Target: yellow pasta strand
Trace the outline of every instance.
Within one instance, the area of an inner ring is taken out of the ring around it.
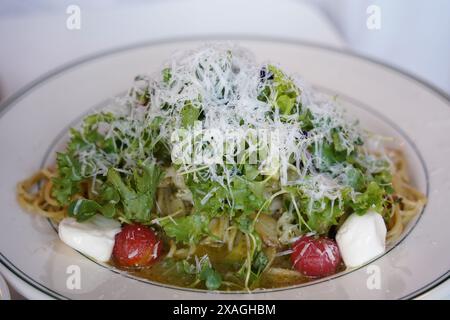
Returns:
[[[54,175],[49,169],[44,169],[37,172],[29,178],[17,184],[17,199],[19,204],[27,211],[38,214],[51,219],[58,221],[65,217],[67,208],[60,206],[56,200],[51,196],[51,191],[53,184],[52,179]]]

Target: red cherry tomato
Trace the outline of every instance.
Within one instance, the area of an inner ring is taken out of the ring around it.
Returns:
[[[335,241],[328,238],[315,238],[311,236],[304,236],[295,242],[293,246],[293,252],[291,255],[291,261],[295,269],[306,276],[315,277],[322,277],[334,274],[341,263],[341,257],[339,249]]]
[[[113,250],[113,257],[116,263],[122,266],[131,267],[135,266],[138,267],[146,266],[152,263],[160,256],[161,252],[162,243],[157,237],[154,231],[145,226],[137,224],[130,224],[123,227],[120,233],[115,236],[115,244]]]

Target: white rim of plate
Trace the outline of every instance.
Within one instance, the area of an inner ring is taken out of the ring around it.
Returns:
[[[0,275],[0,300],[10,300],[11,298],[9,288],[5,280],[1,274]]]
[[[405,71],[375,59],[367,57],[363,55],[346,50],[311,42],[286,38],[276,38],[246,35],[219,35],[221,36],[201,37],[176,37],[159,40],[146,41],[124,46],[113,48],[82,57],[60,66],[42,75],[19,90],[0,104],[0,117],[10,110],[15,103],[19,101],[29,92],[62,73],[85,63],[90,62],[118,53],[149,46],[153,46],[171,43],[191,41],[220,41],[229,40],[240,41],[249,40],[290,44],[306,47],[310,47],[348,56],[371,63],[403,77],[420,85],[442,99],[450,106],[450,96],[446,93],[425,81]],[[21,280],[35,290],[56,299],[70,299],[57,292],[37,282],[19,269],[0,252],[0,263],[14,276]],[[413,299],[437,287],[450,278],[450,269],[448,271],[426,285],[399,299]],[[423,211],[410,229],[394,247],[406,239],[408,235],[419,221]],[[387,250],[382,256],[388,254],[390,250]],[[350,272],[345,272],[341,275],[342,277]],[[364,103],[357,101],[359,105],[364,105]],[[289,290],[290,288],[275,290]],[[315,281],[309,285],[315,285]],[[332,277],[336,279],[339,275]],[[195,292],[204,292],[199,290]],[[351,271],[360,269],[357,268]]]

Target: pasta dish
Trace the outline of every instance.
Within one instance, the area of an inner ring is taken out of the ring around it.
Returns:
[[[360,266],[384,253],[388,244],[398,238],[407,224],[425,206],[425,196],[411,185],[403,150],[390,146],[386,138],[367,131],[340,106],[337,98],[326,97],[314,91],[304,80],[273,63],[257,63],[251,53],[239,47],[215,44],[176,54],[155,74],[137,76],[130,90],[107,107],[92,112],[68,133],[70,138],[64,150],[55,155],[55,165],[41,170],[17,185],[17,198],[23,208],[57,222],[60,239],[69,246],[96,260],[149,280],[181,287],[227,291],[264,289],[296,285]]]

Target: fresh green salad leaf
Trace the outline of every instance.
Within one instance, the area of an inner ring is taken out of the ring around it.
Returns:
[[[320,160],[316,161],[317,168],[323,171],[327,171],[330,167],[338,163],[341,163],[345,161],[347,157],[346,151],[340,151],[336,150],[334,144],[330,144],[326,142],[322,142],[316,150],[315,144],[311,146],[312,152],[317,155]]]
[[[356,214],[363,215],[369,210],[373,210],[379,213],[383,213],[383,209],[385,190],[379,186],[376,182],[372,181],[369,184],[365,192],[357,196],[355,202],[351,204],[351,206]]]
[[[340,208],[337,200],[331,200],[325,197],[321,199],[317,200],[312,199],[307,196],[303,194],[298,198],[299,202],[298,206],[300,211],[303,218],[306,223],[306,230],[310,229],[320,234],[325,234],[329,231],[330,227],[338,224],[338,218],[344,214],[343,208]]]
[[[259,276],[261,273],[266,267],[269,262],[269,260],[267,256],[263,251],[258,251],[260,252],[257,252],[252,264],[252,272],[256,275],[254,276]]]
[[[383,187],[387,194],[392,194],[394,191],[392,184],[392,175],[390,171],[387,166],[387,168],[377,173],[373,174],[374,180],[379,186]]]
[[[143,165],[139,168],[135,169],[132,176],[124,179],[120,175],[116,170],[112,168],[108,170],[107,181],[110,185],[116,189],[120,196],[124,216],[128,220],[143,223],[149,223],[151,219],[150,214],[154,204],[154,200],[156,189],[163,176],[161,169],[156,164],[151,164],[147,165]]]
[[[296,102],[297,98],[300,94],[300,90],[296,86],[293,81],[278,68],[272,65],[268,65],[268,71],[273,75],[275,102],[275,106],[280,110],[282,114],[287,115],[291,114],[294,109]]]
[[[364,175],[361,170],[356,168],[351,165],[350,165],[346,168],[345,173],[345,179],[344,183],[349,186],[353,188],[356,191],[360,192],[364,190],[366,183],[366,179]]]
[[[206,287],[210,290],[215,290],[219,289],[222,283],[222,279],[221,274],[214,270],[211,266],[205,265],[204,265],[199,275],[199,279],[206,282],[205,283]]]
[[[71,202],[68,209],[69,216],[75,217],[78,221],[84,221],[98,213],[110,218],[121,218],[126,221],[147,224],[151,223],[151,211],[154,205],[154,201],[156,189],[163,175],[161,169],[156,164],[143,165],[135,169],[130,177],[122,177],[116,170],[112,168],[108,170],[107,181],[103,183],[95,199],[78,199]]]
[[[238,218],[237,217],[236,221],[240,231],[244,233],[250,234],[251,233],[254,231],[254,227],[253,220],[247,215],[243,214]]]
[[[205,180],[195,181],[189,176],[186,182],[188,187],[192,194],[194,207],[196,212],[206,213],[210,216],[214,216],[218,215],[223,214],[226,205],[227,195],[227,190],[217,182],[209,180]]]
[[[112,138],[106,138],[97,130],[101,123],[109,123],[114,120],[114,116],[110,113],[98,113],[87,116],[83,120],[83,125],[80,130],[70,129],[71,138],[64,153],[57,153],[57,176],[53,180],[54,186],[52,190],[52,194],[61,205],[67,205],[71,200],[72,196],[80,191],[80,182],[92,176],[93,170],[96,164],[92,162],[88,162],[83,166],[76,154],[93,149],[100,154],[109,154],[116,151],[116,146]]]
[[[80,165],[77,160],[73,157],[66,153],[57,153],[57,160],[58,175],[53,179],[53,183],[52,194],[61,205],[67,205],[70,201],[72,196],[81,190],[79,184],[83,178],[80,171]]]
[[[339,207],[338,201],[334,201],[324,197],[321,201],[310,201],[312,199],[304,200],[302,205],[309,209],[305,210],[307,219],[306,220],[307,225],[313,230],[321,234],[325,234],[329,231],[330,227],[338,224],[338,218],[344,214],[343,209]]]
[[[189,275],[195,275],[198,273],[195,265],[188,262],[187,260],[183,259],[184,260],[177,261],[176,264],[177,270],[178,272],[182,272]]]
[[[100,211],[101,207],[96,201],[85,199],[79,199],[72,202],[71,203],[68,208],[68,216],[76,218],[77,221],[81,222],[87,220],[92,217]]]
[[[204,281],[205,285],[208,290],[215,290],[219,289],[222,284],[222,278],[221,274],[214,269],[211,264],[208,256],[206,255],[201,258],[196,260],[196,265],[192,264],[185,260],[179,261],[178,260],[177,265],[179,272],[183,272],[190,275],[194,275],[198,280],[196,281]]]
[[[187,244],[192,243],[196,243],[203,237],[209,234],[208,226],[209,224],[209,220],[206,216],[199,214],[193,214],[186,216],[177,218],[173,218],[163,217],[158,220],[160,225],[161,225],[168,236],[174,238],[177,242],[181,242]]]
[[[165,68],[162,70],[163,82],[167,84],[168,83],[169,83],[172,77],[171,69],[169,68]]]
[[[187,129],[188,128],[193,126],[195,122],[196,121],[197,121],[201,111],[199,107],[194,106],[191,102],[186,102],[184,107],[182,108],[181,113],[181,121],[182,127]]]
[[[291,196],[295,199],[300,217],[297,219],[300,225],[304,224],[307,230],[316,232],[319,234],[327,234],[329,230],[333,225],[337,225],[340,217],[347,212],[354,212],[360,215],[364,214],[369,210],[373,210],[382,214],[385,203],[386,190],[374,181],[369,182],[366,187],[366,178],[358,168],[348,167],[346,182],[348,186],[341,189],[339,193],[339,199],[332,199],[325,197],[314,199],[307,195],[302,189],[302,185],[287,188]]]
[[[193,197],[194,207],[197,212],[204,212],[211,216],[221,215],[227,213],[233,216],[237,213],[243,213],[248,214],[256,212],[262,207],[266,200],[264,193],[264,183],[259,181],[252,180],[243,175],[233,177],[229,183],[229,187],[225,187],[215,181],[201,179],[196,181],[190,177],[187,180],[187,185],[192,193]],[[254,173],[248,170],[248,176],[251,178]]]
[[[301,128],[302,130],[307,132],[313,129],[314,127],[313,120],[313,116],[310,110],[308,109],[302,109],[300,114],[299,116],[299,120],[301,123]]]

